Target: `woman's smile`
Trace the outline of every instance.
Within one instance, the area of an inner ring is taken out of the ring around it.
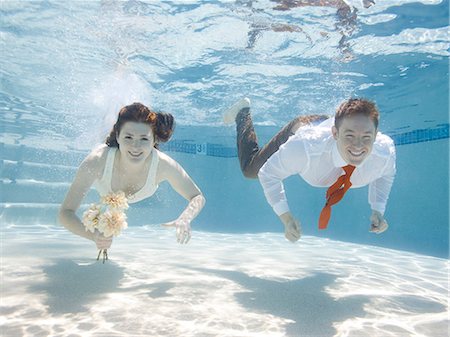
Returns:
[[[129,153],[131,157],[136,158],[137,158],[143,154],[143,152],[132,152],[128,151],[128,153]]]

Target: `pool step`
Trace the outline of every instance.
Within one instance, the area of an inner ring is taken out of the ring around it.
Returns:
[[[79,165],[86,156],[89,153],[77,150],[72,150],[62,151],[35,148],[23,145],[16,145],[0,143],[0,159],[19,162],[36,163],[51,165],[59,165],[73,167],[78,167]]]
[[[79,151],[60,151],[39,149],[21,145],[21,146],[1,143],[0,146],[0,203],[26,203],[30,204],[30,209],[34,209],[33,204],[39,203],[48,204],[60,204],[64,198],[76,173],[78,165],[82,161],[86,154]]]
[[[70,182],[49,182],[31,179],[19,179],[11,180],[2,178],[0,181],[0,202],[3,203],[7,202],[20,203],[35,203],[39,202],[50,203],[61,203],[70,186]],[[95,194],[95,193],[91,190],[87,196],[86,200],[91,203]]]
[[[0,179],[8,179],[15,182],[18,179],[31,179],[49,182],[71,182],[76,173],[77,168],[72,166],[68,166],[53,164],[36,163],[24,161],[18,161],[3,159],[0,162]]]

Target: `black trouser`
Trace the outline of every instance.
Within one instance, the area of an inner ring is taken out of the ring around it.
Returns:
[[[300,127],[316,121],[321,121],[329,118],[329,116],[323,115],[314,115],[300,116],[293,120],[284,127],[264,146],[260,150],[257,138],[254,128],[249,108],[244,108],[236,115],[237,135],[237,139],[238,155],[242,171],[245,177],[255,179],[260,169],[272,154],[276,152],[282,144],[286,142],[290,136],[294,134]]]

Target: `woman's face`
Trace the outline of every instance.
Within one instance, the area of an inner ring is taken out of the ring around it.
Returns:
[[[150,124],[128,121],[123,124],[119,134],[117,136],[117,140],[122,157],[123,156],[129,160],[136,163],[143,161],[149,156],[154,146],[154,136]]]

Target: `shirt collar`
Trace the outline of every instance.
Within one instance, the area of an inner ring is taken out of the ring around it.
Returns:
[[[343,167],[347,165],[348,165],[341,156],[338,150],[336,141],[333,142],[332,151],[332,157],[333,165],[336,167]]]

